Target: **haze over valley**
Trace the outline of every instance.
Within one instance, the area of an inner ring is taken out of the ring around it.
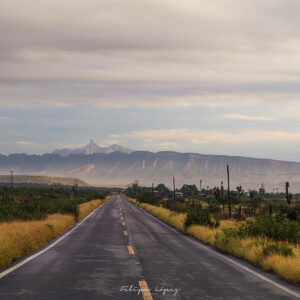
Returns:
[[[109,147],[99,147],[92,139],[89,144],[82,148],[55,150],[52,154],[36,155],[20,154],[0,155],[0,174],[8,174],[13,169],[15,174],[29,174],[53,176],[76,177],[83,179],[90,184],[105,185],[125,185],[137,180],[144,185],[158,184],[162,182],[168,186],[172,186],[172,177],[175,176],[177,185],[192,184],[199,186],[200,178],[203,183],[202,188],[218,186],[226,180],[226,165],[230,165],[232,187],[240,185],[245,189],[258,189],[263,182],[267,191],[271,192],[274,189],[284,190],[285,181],[290,181],[292,192],[300,192],[300,163],[274,160],[235,156],[213,155],[190,153],[182,153],[171,151],[152,152],[148,151],[137,151],[118,145],[113,145]]]

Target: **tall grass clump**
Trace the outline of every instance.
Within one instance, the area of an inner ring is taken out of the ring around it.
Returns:
[[[276,273],[277,274],[281,277],[291,282],[298,283],[299,285],[300,281],[300,249],[295,247],[293,247],[293,256],[284,256],[276,254],[271,255],[266,257],[262,260],[261,265],[264,270]]]
[[[262,253],[265,257],[267,256],[274,255],[278,255],[286,257],[292,257],[294,256],[292,247],[289,247],[291,246],[276,243],[272,243],[268,245],[266,245],[263,249]]]

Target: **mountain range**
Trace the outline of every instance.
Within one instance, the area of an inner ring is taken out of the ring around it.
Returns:
[[[181,153],[169,151],[163,151],[155,153],[147,151],[134,151],[128,148],[116,145],[105,148],[99,147],[91,141],[88,146],[78,149],[69,149],[57,150],[53,153],[41,155],[16,154],[6,155],[0,154],[0,174],[8,174],[12,168],[15,175],[39,175],[73,177],[81,178],[90,184],[105,185],[128,184],[138,179],[140,184],[155,185],[162,182],[171,188],[173,175],[179,188],[183,183],[199,185],[201,178],[203,188],[217,186],[223,181],[225,187],[227,180],[226,166],[230,165],[231,186],[234,190],[237,185],[242,185],[244,189],[253,188],[258,189],[263,182],[268,192],[278,188],[280,192],[284,190],[285,181],[290,181],[292,192],[300,192],[300,163],[274,160],[234,156],[210,155],[191,153]]]

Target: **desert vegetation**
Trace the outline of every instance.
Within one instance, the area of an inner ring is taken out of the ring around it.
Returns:
[[[223,187],[199,192],[196,187],[186,185],[174,196],[174,192],[166,192],[162,195],[156,192],[156,188],[145,188],[132,186],[126,191],[131,201],[140,206],[149,212],[170,225],[196,238],[225,252],[247,260],[264,269],[275,273],[287,280],[294,283],[300,283],[300,208],[299,195],[290,195],[287,188],[286,193],[278,194],[268,194],[263,190],[245,192],[242,187],[238,187],[236,192],[230,191],[232,215],[229,219],[228,202],[228,193]],[[151,199],[150,192],[153,194]],[[147,193],[147,197],[143,196]]]
[[[93,199],[104,199],[108,194],[108,192],[103,192],[99,189],[56,187],[21,187],[11,188],[3,185],[0,189],[0,222],[20,220],[41,220],[46,218],[50,214],[60,213],[61,214],[73,214],[76,220],[78,218],[78,205]]]
[[[0,190],[1,199],[0,212],[0,268],[8,265],[20,257],[28,254],[40,248],[42,245],[63,233],[68,228],[80,220],[110,197],[108,192],[102,192],[98,189],[60,188],[36,188],[22,187],[14,188],[2,187]]]

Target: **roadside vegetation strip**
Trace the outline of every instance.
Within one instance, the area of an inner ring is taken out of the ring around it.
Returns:
[[[15,260],[21,257],[29,254],[38,249],[43,245],[60,235],[73,225],[76,223],[74,215],[70,214],[54,214],[47,216],[45,220],[27,221],[16,221],[0,223],[0,268],[4,267],[10,264]],[[92,200],[88,202],[80,204],[78,207],[80,220],[87,215],[109,198],[108,196],[105,200]]]
[[[231,233],[233,228],[237,227],[242,223],[231,220],[221,220],[219,227],[215,228],[199,225],[192,225],[184,230],[184,225],[186,214],[182,213],[176,213],[168,209],[145,203],[140,203],[134,199],[127,198],[133,203],[139,206],[166,223],[188,234],[203,242],[215,247],[224,252],[246,260],[266,270],[274,273],[278,275],[282,278],[288,281],[299,284],[300,282],[300,251],[299,244],[293,244],[285,242],[276,241],[263,237],[249,237],[241,238]],[[227,234],[224,234],[224,230],[228,229]]]
[[[92,200],[78,205],[79,213],[79,220],[80,220],[93,210],[95,209],[102,204],[102,203],[111,198],[109,195],[106,199],[103,200],[99,199]]]

